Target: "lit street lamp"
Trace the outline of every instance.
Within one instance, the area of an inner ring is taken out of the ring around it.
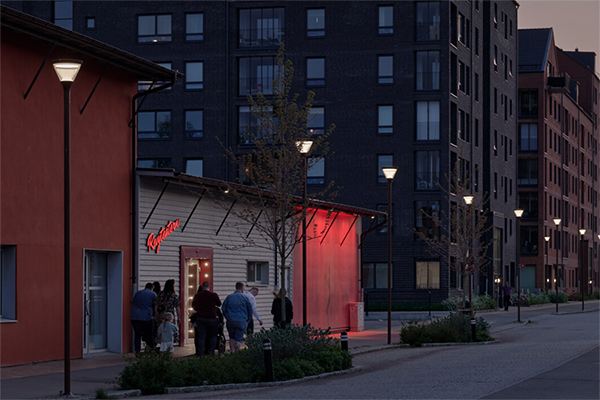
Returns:
[[[392,227],[391,223],[392,219],[392,182],[397,171],[397,167],[383,167],[382,171],[388,183],[388,205],[387,209],[388,219],[388,267],[387,275],[388,293],[387,292],[388,300],[387,308],[388,318],[388,339],[387,343],[391,345],[391,292],[392,276],[391,269],[392,247]]]
[[[580,282],[579,287],[581,296],[582,308],[582,312],[584,309],[584,236],[586,232],[586,229],[580,229],[579,232],[581,236],[580,257],[579,256],[580,262]]]
[[[64,395],[71,395],[70,336],[70,245],[70,134],[71,120],[70,109],[71,87],[80,69],[82,62],[81,60],[62,59],[53,60],[53,65],[56,73],[63,87],[64,97],[64,371]]]
[[[520,274],[521,269],[520,258],[521,249],[520,244],[520,220],[524,212],[524,209],[515,209],[514,212],[517,218],[517,277],[517,300],[518,322],[521,323],[520,316],[521,292],[521,281],[520,277],[521,273]]]
[[[546,291],[548,290],[549,286],[549,278],[550,277],[546,276],[546,272],[547,268],[546,267],[548,264],[548,245],[550,238],[549,236],[545,236],[544,238],[545,242],[545,256],[544,275],[545,279]]]
[[[555,285],[556,309],[556,313],[558,313],[558,294],[559,296],[558,289],[559,285],[558,268],[558,243],[559,231],[558,229],[561,222],[561,218],[557,218],[553,220],[553,221],[556,227],[555,239],[554,242],[556,254],[556,259],[555,280]]]
[[[307,326],[307,259],[306,261],[307,253],[307,243],[306,209],[307,183],[307,160],[308,154],[312,146],[313,142],[312,140],[296,141],[296,145],[302,155],[303,163],[303,179],[302,202],[302,316],[303,326]]]

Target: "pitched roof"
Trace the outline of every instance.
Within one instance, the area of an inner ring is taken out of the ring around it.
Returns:
[[[552,28],[543,28],[539,29],[518,29],[518,60],[519,72],[543,72],[547,63],[547,59],[552,36]]]

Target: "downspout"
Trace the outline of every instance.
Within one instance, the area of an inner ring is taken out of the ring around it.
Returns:
[[[225,68],[226,80],[225,78],[226,88],[225,95],[226,95],[225,118],[225,146],[229,146],[229,0],[225,2],[226,10],[226,22],[227,20],[226,28],[226,61]],[[228,181],[230,180],[229,173],[229,166],[230,162],[225,156],[225,180]],[[275,263],[275,269],[277,264]]]

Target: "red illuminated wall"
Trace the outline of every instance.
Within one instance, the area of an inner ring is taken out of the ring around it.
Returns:
[[[356,216],[348,214],[339,213],[335,219],[336,212],[330,214],[326,211],[319,210],[307,229],[308,237],[317,236],[331,227],[325,236],[318,237],[307,242],[307,322],[316,327],[336,329],[347,329],[350,325],[348,304],[354,302],[358,302],[360,288],[359,284],[360,274],[359,265],[360,261],[358,243],[361,228],[360,218],[354,223]],[[294,317],[294,323],[302,324],[302,242],[295,247],[293,264],[294,277],[293,295]],[[313,212],[307,217],[310,221]]]
[[[51,63],[54,58],[76,58],[85,61],[72,89],[71,202],[71,353],[74,358],[82,357],[83,249],[123,251],[123,350],[129,350],[131,339],[130,329],[131,269],[131,162],[132,140],[128,122],[131,117],[131,97],[137,92],[136,77],[115,67],[108,68],[83,114],[79,112],[104,69],[104,63],[59,46],[54,49],[26,100],[24,95],[52,45],[47,42],[3,28],[1,34],[2,45],[1,70],[1,173],[0,244],[16,246],[17,257],[16,268],[16,322],[1,324],[2,366],[59,359],[64,355],[63,306],[63,91]]]

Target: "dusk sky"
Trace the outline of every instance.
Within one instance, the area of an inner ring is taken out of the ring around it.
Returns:
[[[566,51],[573,51],[576,47],[581,51],[592,51],[596,53],[596,72],[599,72],[600,42],[600,0],[516,0],[520,5],[518,19],[518,29],[531,28],[546,28],[553,27],[556,45]]]

